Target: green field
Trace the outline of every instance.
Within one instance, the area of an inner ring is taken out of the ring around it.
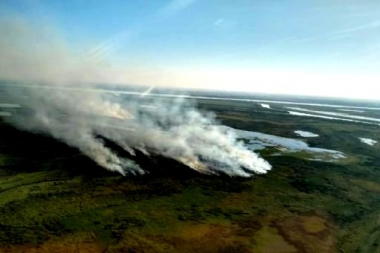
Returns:
[[[255,176],[248,179],[200,175],[173,161],[163,158],[138,156],[138,162],[152,172],[148,175],[123,177],[100,168],[76,150],[48,137],[20,131],[3,122],[0,123],[0,252],[346,252],[380,252],[380,146],[376,145],[372,147],[360,142],[358,136],[380,140],[380,127],[357,123],[324,120],[316,118],[294,117],[285,113],[281,106],[272,105],[273,110],[265,110],[257,103],[199,100],[200,109],[214,111],[219,122],[234,128],[296,138],[294,131],[299,129],[318,133],[320,137],[306,140],[311,146],[327,148],[344,152],[347,158],[335,163],[304,160],[302,155],[282,156],[273,156],[266,150],[261,151],[261,155],[272,164],[273,168],[268,174]]]

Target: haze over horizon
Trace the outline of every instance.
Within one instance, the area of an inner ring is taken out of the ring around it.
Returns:
[[[380,99],[380,95],[372,90],[380,81],[378,68],[380,61],[380,20],[379,16],[380,2],[370,0],[330,1],[326,0],[316,1],[289,0],[285,1],[211,1],[189,0],[123,1],[113,0],[105,2],[93,0],[88,1],[6,0],[0,3],[0,79],[37,80],[58,82],[81,81],[166,86],[214,90],[233,91],[371,99]]]

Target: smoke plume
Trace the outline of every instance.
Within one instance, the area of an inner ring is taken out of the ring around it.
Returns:
[[[73,147],[77,148],[84,154],[106,169],[124,174],[145,174],[144,170],[132,159],[121,156],[105,144],[104,140],[111,141],[130,154],[132,158],[137,150],[148,156],[154,154],[173,159],[199,172],[209,174],[227,174],[233,176],[248,177],[256,173],[266,173],[271,167],[267,162],[254,153],[246,149],[242,142],[238,141],[232,129],[219,124],[211,113],[201,113],[191,101],[179,98],[156,98],[149,96],[149,91],[140,96],[120,96],[100,92],[89,85],[78,88],[73,88],[82,73],[85,76],[104,70],[84,59],[79,59],[66,48],[46,34],[25,29],[25,24],[19,23],[5,26],[0,25],[0,31],[11,35],[13,41],[2,41],[0,48],[0,60],[3,77],[23,80],[20,86],[11,85],[3,87],[9,101],[22,107],[8,119],[14,125],[22,129],[38,133],[47,134]],[[23,85],[32,83],[32,80],[44,81],[45,86]],[[27,47],[23,40],[27,40],[34,48]]]

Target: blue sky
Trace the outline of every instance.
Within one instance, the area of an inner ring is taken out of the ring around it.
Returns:
[[[213,89],[253,91],[258,92],[377,98],[369,89],[379,81],[380,45],[380,2],[372,0],[239,0],[234,1],[220,0],[172,0],[131,1],[111,0],[107,1],[81,0],[50,1],[46,0],[5,0],[0,3],[0,16],[21,17],[34,26],[48,24],[60,35],[71,50],[78,54],[87,54],[97,60],[105,60],[115,65],[118,70],[106,82],[124,82],[149,85],[166,85]]]

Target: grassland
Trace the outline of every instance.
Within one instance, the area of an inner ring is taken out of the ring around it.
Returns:
[[[198,102],[201,109],[214,111],[221,122],[236,128],[295,138],[294,130],[300,129],[318,133],[321,137],[308,140],[309,145],[343,151],[349,159],[338,163],[310,161],[294,156],[272,156],[264,150],[261,154],[274,166],[270,173],[248,179],[232,178],[223,176],[215,177],[200,175],[170,160],[157,157],[148,160],[141,155],[137,161],[152,172],[148,176],[124,177],[105,171],[94,164],[76,150],[47,137],[18,131],[5,123],[0,122],[0,252],[290,252],[380,252],[380,154],[378,146],[371,147],[360,143],[357,137],[363,135],[375,139],[380,138],[380,128],[361,124],[336,122],[320,119],[291,117],[275,106],[271,112],[256,104],[203,100]]]

